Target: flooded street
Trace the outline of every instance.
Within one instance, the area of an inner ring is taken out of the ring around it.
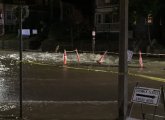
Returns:
[[[118,88],[118,75],[117,73],[118,69],[117,65],[118,58],[115,56],[106,56],[104,63],[100,65],[95,62],[100,58],[100,55],[93,55],[84,53],[80,55],[81,60],[79,64],[77,63],[77,59],[75,54],[68,54],[68,65],[63,65],[63,53],[45,53],[25,52],[23,55],[23,112],[23,116],[25,120],[68,120],[81,120],[98,119],[102,120],[111,119],[117,118],[117,101],[118,97],[117,92]],[[16,52],[10,52],[2,51],[0,54],[0,111],[2,116],[19,116],[19,92],[20,88],[19,73],[19,54]],[[129,71],[130,73],[128,77],[129,101],[130,101],[135,83],[139,82],[140,87],[141,86],[156,88],[160,88],[161,85],[165,85],[165,76],[164,71],[165,65],[165,61],[159,61],[157,58],[156,60],[144,59],[145,68],[141,69],[138,66],[138,59],[132,61],[129,65]],[[150,78],[152,75],[153,79]],[[160,111],[161,113],[162,107]],[[146,76],[139,76],[144,75]]]

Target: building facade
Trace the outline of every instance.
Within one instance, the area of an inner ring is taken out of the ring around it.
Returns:
[[[96,0],[95,3],[96,4],[95,11],[95,22],[94,20],[95,24],[96,32],[119,32],[119,4],[118,0]]]
[[[4,15],[3,4],[0,4],[0,36],[4,34]]]
[[[25,0],[23,3],[24,8],[28,8],[28,16],[23,22],[23,27],[31,27],[37,28],[39,26],[38,23],[43,22],[47,22],[47,24],[51,22],[57,21],[71,17],[71,14],[75,11],[73,6],[70,4],[63,2],[60,0],[55,1],[53,0]],[[7,2],[0,2],[0,35],[5,33],[3,32],[7,31],[11,32],[15,30],[16,30],[16,25],[18,21],[18,16],[16,16],[15,9],[18,8],[19,2],[19,0],[14,0],[9,3]]]
[[[0,3],[0,35],[3,35],[7,30],[7,32],[10,31],[14,31],[16,28],[16,22],[18,18],[17,18],[15,14],[15,9],[19,6],[15,4],[6,4]]]

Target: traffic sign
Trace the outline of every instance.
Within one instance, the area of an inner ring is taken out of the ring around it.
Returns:
[[[136,87],[135,86],[134,91],[132,98],[132,102],[140,103],[145,104],[156,106],[158,106],[160,99],[161,91],[160,89],[156,89],[144,87]]]
[[[25,36],[30,36],[30,29],[22,29],[22,35]]]

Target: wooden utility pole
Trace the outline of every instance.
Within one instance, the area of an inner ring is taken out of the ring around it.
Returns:
[[[126,120],[127,116],[128,97],[128,82],[127,78],[128,72],[127,55],[128,43],[128,0],[120,0],[120,26],[119,49],[119,67],[118,84],[118,114],[119,120]]]

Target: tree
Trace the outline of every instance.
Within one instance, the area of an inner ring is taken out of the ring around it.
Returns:
[[[27,6],[22,6],[21,8],[20,7],[21,6],[16,6],[18,7],[14,8],[13,12],[16,18],[18,23],[19,23],[20,11],[20,9],[22,8],[22,19],[23,21],[27,18],[29,17],[29,7]]]
[[[152,47],[152,43],[151,39],[157,37],[153,35],[155,34],[150,35],[150,31],[151,33],[153,29],[156,24],[159,24],[160,20],[159,12],[161,7],[160,0],[130,0],[129,3],[129,16],[130,16],[129,20],[129,24],[130,28],[133,28],[135,32],[135,36],[137,40],[138,39],[137,41],[142,43],[143,41],[143,45],[146,46],[144,44],[145,41],[147,45],[148,44]],[[149,15],[152,16],[152,24],[148,24],[148,19],[147,19]],[[141,31],[141,34],[138,33]],[[154,31],[157,32],[159,31]],[[148,42],[147,41],[148,39]]]

